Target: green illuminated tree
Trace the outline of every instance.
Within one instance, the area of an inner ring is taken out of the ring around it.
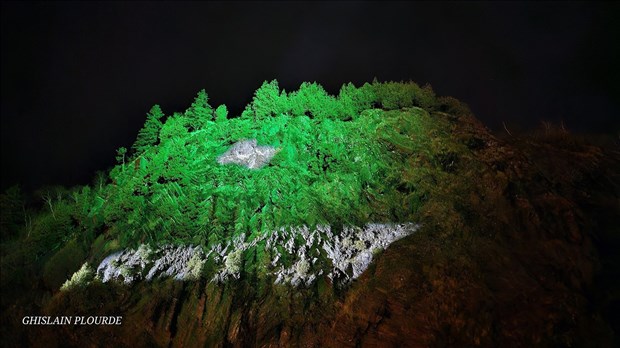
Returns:
[[[79,222],[82,240],[94,239],[96,226],[105,225],[111,235],[125,245],[145,242],[189,242],[200,244],[223,240],[242,233],[252,234],[282,226],[323,223],[363,223],[370,220],[389,218],[374,212],[396,211],[404,198],[392,189],[405,176],[409,187],[415,184],[413,174],[401,175],[404,156],[423,151],[428,148],[421,122],[424,112],[420,110],[403,110],[388,112],[374,109],[376,104],[388,108],[401,108],[420,105],[432,105],[435,101],[430,88],[421,88],[411,83],[373,83],[357,88],[352,84],[343,85],[337,97],[331,96],[318,83],[303,83],[297,92],[288,93],[280,90],[277,80],[262,84],[240,117],[229,117],[226,105],[220,105],[214,112],[209,105],[206,91],[200,91],[187,111],[166,118],[158,105],[152,107],[133,147],[133,157],[128,159],[126,148],[117,150],[118,164],[106,175],[101,173],[89,190],[78,190],[61,200],[50,194],[44,196],[45,213],[54,224]],[[241,139],[256,139],[258,144],[274,146],[279,150],[268,166],[256,171],[237,166],[219,164],[217,158],[233,143]],[[34,219],[32,231],[38,230]],[[386,177],[393,172],[394,178]]]
[[[363,86],[357,89],[351,82],[343,85],[340,90],[338,98],[341,105],[342,116],[345,118],[353,117],[354,115],[358,115],[364,110],[371,108],[376,99],[376,96],[371,85],[367,83]]]
[[[223,122],[227,119],[228,113],[228,111],[226,105],[221,105],[217,107],[215,111],[215,116],[216,122]]]
[[[384,109],[391,110],[406,108],[414,106],[420,107],[426,109],[433,109],[436,105],[436,97],[431,86],[427,84],[422,88],[414,82],[379,82],[375,79],[372,84],[372,88],[376,96],[376,100]]]
[[[270,82],[264,81],[261,87],[256,90],[252,105],[252,109],[257,120],[259,120],[274,116],[287,111],[288,107],[286,98],[286,94],[281,94],[279,88],[277,80],[274,80]]]
[[[372,85],[374,89],[378,101],[384,109],[391,110],[399,109],[413,106],[413,98],[415,93],[420,89],[419,86],[415,85],[393,82],[389,82],[381,83],[375,80]]]
[[[159,105],[155,104],[147,114],[147,118],[143,127],[139,132],[137,138],[132,147],[136,155],[142,154],[147,149],[157,144],[159,135],[162,125],[162,118],[165,116]]]
[[[436,96],[430,84],[427,84],[422,87],[414,97],[414,104],[425,109],[430,109],[434,108],[438,105]],[[408,83],[412,84],[413,82]]]
[[[311,83],[303,82],[298,91],[293,93],[289,96],[289,100],[293,115],[304,115],[321,120],[327,118],[337,118],[341,113],[339,109],[340,103],[333,97],[327,94],[327,93],[323,87],[315,82]]]
[[[190,130],[196,130],[201,129],[205,127],[209,121],[212,121],[214,116],[212,107],[208,103],[208,95],[203,88],[201,91],[199,91],[194,101],[191,105],[189,109],[185,111],[185,116],[188,120],[188,125],[190,126]]]
[[[187,117],[180,115],[182,114],[175,113],[173,116],[168,118],[165,123],[162,127],[160,133],[160,138],[162,143],[168,140],[175,138],[179,139],[184,137],[188,133],[188,129],[184,126],[190,122]]]
[[[125,147],[121,147],[117,150],[117,154],[116,158],[117,162],[121,164],[124,171],[125,163],[125,158],[127,153],[127,149]]]

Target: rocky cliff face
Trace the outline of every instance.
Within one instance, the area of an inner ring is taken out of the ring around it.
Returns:
[[[345,285],[334,283],[325,273],[307,286],[276,281],[277,275],[262,275],[255,265],[261,257],[255,253],[244,256],[238,278],[224,282],[212,282],[207,279],[184,281],[169,278],[131,284],[94,282],[88,287],[55,294],[42,302],[42,314],[70,313],[74,315],[123,315],[123,326],[63,326],[16,328],[11,342],[53,346],[231,346],[386,347],[479,346],[610,346],[614,344],[613,322],[605,308],[618,300],[605,292],[605,287],[615,286],[604,281],[615,272],[607,266],[609,255],[601,254],[600,242],[611,246],[618,241],[613,219],[618,216],[619,155],[579,141],[567,135],[557,134],[536,137],[497,139],[473,118],[437,112],[432,116],[445,121],[445,133],[434,137],[448,137],[468,148],[464,152],[447,151],[437,164],[438,174],[428,173],[422,186],[429,192],[419,216],[420,229],[373,256],[374,260],[357,279]],[[16,317],[24,313],[17,311],[11,315]]]

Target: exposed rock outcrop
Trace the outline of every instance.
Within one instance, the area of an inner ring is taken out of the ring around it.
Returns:
[[[136,250],[131,249],[117,252],[110,255],[103,260],[97,268],[96,277],[105,283],[113,279],[121,280],[126,284],[130,284],[136,281],[143,280],[151,280],[155,278],[170,277],[179,280],[190,279],[190,260],[194,257],[200,257],[202,253],[201,249],[195,246],[177,247],[167,245],[157,249],[153,249],[147,245],[142,245]]]
[[[340,234],[334,234],[330,226],[319,226],[311,231],[305,226],[294,228],[282,228],[246,241],[245,233],[225,244],[221,243],[214,245],[205,253],[197,246],[165,246],[153,249],[147,245],[142,245],[136,250],[132,249],[116,252],[106,257],[97,268],[96,277],[105,283],[111,280],[122,280],[126,285],[142,280],[150,281],[156,278],[173,278],[177,280],[194,280],[200,275],[200,270],[194,270],[197,264],[203,265],[210,261],[217,267],[214,275],[210,278],[211,282],[222,283],[230,279],[239,279],[244,253],[257,253],[273,255],[269,261],[270,271],[266,274],[274,276],[276,284],[287,283],[296,286],[302,284],[309,286],[325,273],[330,280],[343,285],[359,277],[369,266],[375,254],[385,249],[392,243],[413,233],[419,226],[412,223],[395,224],[373,223],[360,228],[345,226]]]
[[[261,167],[268,163],[277,152],[276,148],[269,146],[258,146],[256,139],[251,139],[237,142],[223,154],[218,159],[218,163],[223,164],[227,164],[231,163],[241,165],[251,169],[256,169]]]

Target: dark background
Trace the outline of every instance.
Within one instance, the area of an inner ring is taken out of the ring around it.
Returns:
[[[264,80],[277,79],[285,90],[296,90],[303,81],[318,81],[331,93],[337,93],[341,84],[351,81],[357,85],[373,80],[412,80],[421,85],[430,83],[438,95],[451,95],[469,104],[476,115],[492,129],[500,129],[503,121],[511,127],[525,129],[537,126],[541,120],[561,122],[572,132],[619,134],[619,30],[620,6],[616,3],[535,2],[515,3],[429,3],[352,3],[256,3],[142,3],[38,3],[2,2],[1,15],[1,190],[17,183],[28,190],[49,184],[75,185],[88,183],[96,170],[103,170],[114,164],[115,149],[132,144],[152,104],[160,104],[166,114],[187,109],[199,89],[206,88],[212,106],[226,104],[233,115],[238,115]]]

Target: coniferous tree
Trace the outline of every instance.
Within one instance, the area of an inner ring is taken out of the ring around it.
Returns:
[[[158,143],[158,138],[162,125],[161,119],[165,116],[161,109],[159,105],[155,104],[147,114],[147,118],[145,123],[142,129],[140,130],[136,140],[132,147],[136,155],[139,155],[145,151],[145,150],[154,145]]]
[[[264,81],[261,87],[256,90],[252,104],[252,108],[254,112],[256,119],[263,119],[274,116],[287,111],[287,102],[285,94],[281,94],[279,88],[277,80],[274,80],[270,82]]]
[[[251,106],[251,104],[248,104],[244,109],[241,114],[240,118],[243,119],[250,119],[255,120],[255,114]]]
[[[188,121],[186,117],[181,114],[176,114],[176,112],[173,116],[168,118],[162,128],[160,132],[160,139],[162,144],[171,139],[183,139],[187,135],[188,131],[185,125]]]
[[[222,122],[226,120],[227,119],[228,111],[226,105],[221,105],[216,108],[215,113],[216,122]]]
[[[192,130],[202,129],[208,122],[213,120],[214,116],[212,107],[208,103],[208,95],[204,89],[199,91],[194,101],[191,105],[189,109],[185,112],[185,116],[188,120],[188,124]]]
[[[116,158],[117,162],[123,166],[124,168],[125,162],[125,158],[127,153],[127,149],[125,147],[121,147],[117,150],[117,154]]]
[[[342,86],[339,93],[338,100],[340,103],[342,115],[345,118],[357,115],[363,111],[372,107],[372,103],[376,100],[372,86],[367,83],[363,86],[357,89],[351,82]]]
[[[322,119],[335,116],[339,113],[338,108],[338,103],[333,97],[329,96],[323,87],[315,82],[311,83],[303,82],[298,91],[293,93],[289,96],[292,112],[295,115],[309,114],[313,118]]]

